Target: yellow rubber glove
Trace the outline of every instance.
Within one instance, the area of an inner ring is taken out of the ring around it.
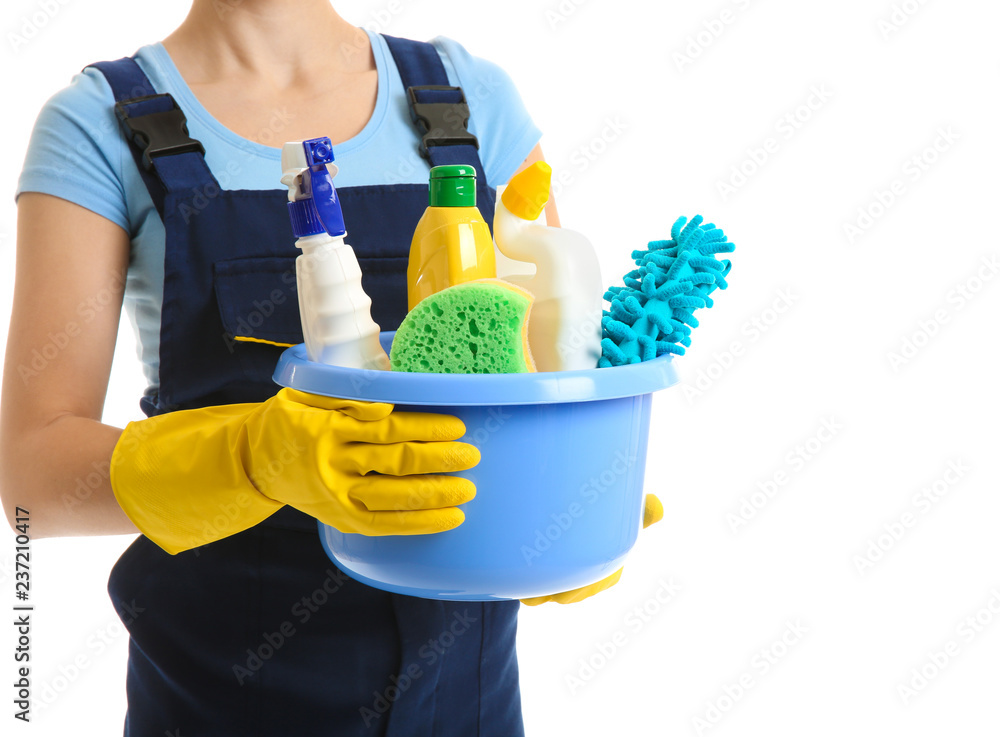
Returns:
[[[577,603],[609,588],[618,582],[623,572],[623,567],[609,576],[593,584],[557,594],[520,600],[524,605],[535,606],[549,602],[564,604]],[[653,493],[645,496],[643,520],[643,527],[645,528],[661,520],[663,516],[663,507],[659,499]]]
[[[393,405],[323,397],[285,388],[263,403],[225,405],[173,412],[128,424],[115,447],[111,462],[111,484],[121,508],[145,535],[172,555],[253,527],[287,504],[345,533],[370,535],[427,534],[453,529],[464,521],[464,513],[455,507],[475,497],[475,484],[461,477],[427,475],[471,469],[481,460],[477,447],[455,441],[465,433],[464,423],[453,415],[393,411]]]

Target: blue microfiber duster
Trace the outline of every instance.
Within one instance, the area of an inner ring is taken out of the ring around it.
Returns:
[[[604,311],[602,349],[598,367],[618,366],[650,360],[665,353],[684,354],[685,346],[689,346],[691,331],[700,324],[693,314],[696,309],[713,306],[713,300],[708,295],[717,288],[725,289],[728,285],[725,279],[731,268],[730,260],[718,260],[714,254],[733,252],[735,245],[728,241],[723,231],[712,224],[702,225],[703,219],[699,214],[689,222],[681,216],[671,228],[671,240],[649,242],[647,250],[633,250],[632,257],[638,267],[624,276],[625,286],[611,286],[603,297],[610,302],[610,310]]]

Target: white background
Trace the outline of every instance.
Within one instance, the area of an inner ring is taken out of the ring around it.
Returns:
[[[519,647],[527,734],[907,735],[996,734],[1000,644],[1000,554],[996,406],[998,275],[982,259],[997,258],[998,46],[999,7],[984,0],[843,0],[837,3],[767,0],[662,3],[594,0],[486,3],[381,0],[335,3],[348,20],[422,40],[443,33],[508,69],[541,129],[547,159],[571,184],[558,188],[563,224],[585,232],[599,248],[608,284],[630,269],[629,251],[666,235],[676,216],[703,213],[737,243],[730,289],[704,317],[688,357],[677,361],[685,384],[656,395],[646,485],[662,497],[667,517],[642,536],[618,587],[585,603],[522,610]],[[34,735],[117,734],[125,708],[123,684],[126,642],[104,592],[108,571],[128,538],[43,540],[33,545],[35,690],[53,703],[36,703]],[[14,260],[14,186],[34,116],[44,100],[89,61],[119,57],[163,37],[181,20],[187,5],[110,0],[5,0],[3,14],[3,146],[0,150],[1,305],[8,309]],[[119,426],[137,417],[142,382],[128,325],[121,335],[104,420]],[[13,603],[11,534],[0,531],[0,603]],[[0,638],[0,683],[13,674],[10,628]],[[10,40],[33,18],[47,20],[23,46]],[[13,735],[7,686],[3,687],[0,732]],[[727,518],[756,501],[753,518],[734,530]],[[886,208],[877,197],[896,180],[904,188]],[[656,602],[661,580],[678,588],[668,604]],[[791,645],[780,644],[788,623],[805,630]],[[859,221],[859,207],[872,215],[852,238],[844,228]],[[786,481],[765,497],[759,486],[776,475]],[[884,536],[909,513],[898,540]],[[915,347],[907,359],[893,361],[907,340]],[[601,643],[625,642],[604,659]],[[914,497],[936,485],[941,498]],[[932,664],[950,641],[952,657]],[[927,670],[927,682],[914,681],[914,668]],[[858,570],[867,554],[881,559]],[[841,429],[820,434],[825,421]]]

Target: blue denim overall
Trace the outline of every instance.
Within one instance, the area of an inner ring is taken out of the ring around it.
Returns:
[[[108,591],[130,634],[125,732],[129,737],[321,735],[515,736],[523,734],[515,646],[517,603],[442,602],[386,593],[349,579],[323,553],[315,520],[287,506],[257,527],[172,557],[141,535],[115,563]],[[188,137],[183,116],[170,95],[156,94],[133,58],[94,64],[109,80],[125,135],[166,230],[159,394],[141,398],[146,415],[221,404],[264,401],[279,390],[270,378],[283,345],[302,342],[295,282],[295,250],[287,208],[287,190],[223,190],[206,166],[201,143]],[[383,330],[395,330],[406,313],[406,272],[410,237],[429,199],[426,184],[353,186],[338,190],[351,242],[363,271],[363,287],[373,301],[372,315]],[[481,214],[492,223],[496,191],[488,188],[474,137],[466,130],[467,111],[461,89],[450,87],[439,55],[431,45],[386,36],[423,137],[413,138],[431,164],[460,163],[476,165]],[[224,530],[224,514],[213,523]]]

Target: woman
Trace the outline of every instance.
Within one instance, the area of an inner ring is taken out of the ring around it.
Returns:
[[[19,185],[17,274],[2,401],[2,490],[9,519],[18,505],[31,509],[32,532],[39,537],[144,532],[114,566],[108,590],[130,634],[126,735],[263,735],[320,732],[341,735],[522,734],[514,640],[518,602],[448,603],[389,594],[352,581],[335,568],[320,549],[313,518],[363,534],[430,534],[462,524],[460,505],[476,493],[470,482],[438,473],[475,466],[479,451],[458,441],[465,429],[455,417],[393,412],[390,405],[329,400],[287,390],[279,392],[269,377],[284,344],[300,342],[291,238],[279,163],[281,142],[329,135],[341,171],[336,182],[376,322],[393,330],[405,314],[405,273],[409,236],[425,204],[430,164],[474,163],[479,174],[479,209],[492,220],[494,187],[542,156],[539,135],[506,74],[445,38],[431,46],[369,33],[344,22],[326,0],[245,0],[237,5],[195,0],[186,21],[161,43],[141,48],[133,59],[91,66],[48,102],[38,119]],[[149,387],[140,404],[149,418],[120,429],[100,423],[122,302],[132,322]],[[98,467],[108,471],[87,497],[67,504],[65,492]],[[57,353],[41,367],[30,358],[42,336],[60,336]],[[411,120],[408,91],[432,130]],[[465,133],[459,87],[464,88],[472,118]],[[578,600],[618,578],[561,599]]]

